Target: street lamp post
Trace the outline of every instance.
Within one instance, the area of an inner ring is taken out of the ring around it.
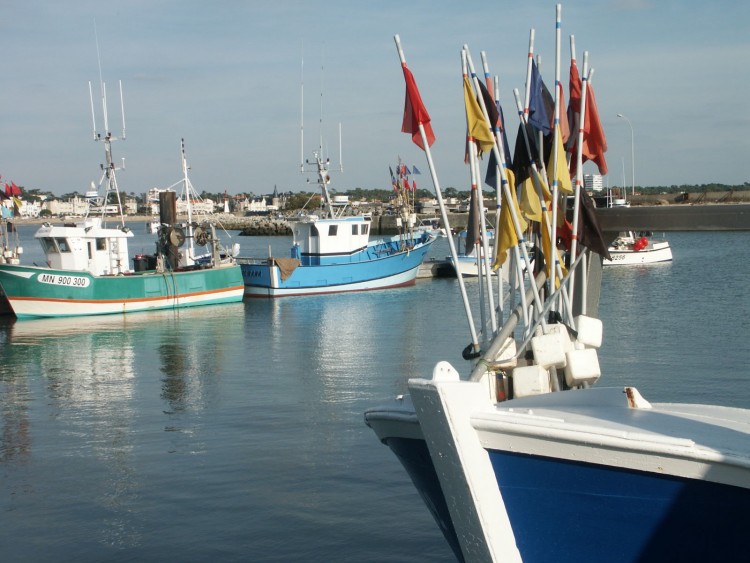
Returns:
[[[635,195],[635,172],[634,149],[634,133],[631,121],[624,115],[618,112],[617,117],[625,119],[628,124],[630,128],[631,134],[631,152],[632,174],[632,195]]]

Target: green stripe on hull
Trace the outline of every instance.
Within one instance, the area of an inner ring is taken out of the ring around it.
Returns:
[[[44,316],[69,316],[131,312],[142,310],[196,306],[200,305],[241,301],[244,286],[239,265],[166,273],[144,272],[115,276],[93,276],[85,272],[74,272],[3,264],[0,268],[0,282],[18,318]]]

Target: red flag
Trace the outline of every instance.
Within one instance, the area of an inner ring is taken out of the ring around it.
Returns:
[[[591,85],[587,82],[587,95],[586,99],[583,148],[584,160],[591,160],[597,164],[600,174],[606,175],[608,171],[604,153],[607,151],[607,144],[604,132],[599,116],[593,89]]]
[[[404,74],[406,85],[405,105],[402,126],[402,132],[411,134],[413,142],[422,149],[425,150],[419,128],[419,124],[423,124],[428,145],[431,146],[435,140],[435,136],[431,128],[429,115],[423,103],[414,78],[411,72],[404,62],[402,66]]]
[[[561,84],[560,85],[558,93],[559,97],[559,112],[560,128],[562,139],[564,144],[567,143],[571,133],[570,126],[567,114],[565,110],[565,100],[564,91]]]
[[[22,195],[22,193],[19,187],[12,181],[11,183],[10,190],[10,194],[8,195],[14,196],[18,195],[18,196]]]
[[[608,170],[604,154],[607,150],[606,138],[601,123],[592,86],[587,82],[586,102],[583,137],[582,162],[590,160],[597,164],[600,174],[606,175]],[[575,61],[572,59],[570,70],[570,97],[568,115],[573,132],[567,145],[567,150],[575,156],[577,148],[578,135],[580,131],[580,115],[582,91],[582,84]],[[576,161],[573,157],[570,164],[570,175],[576,174]]]
[[[577,142],[580,123],[580,113],[582,90],[581,82],[575,59],[573,59],[570,66],[569,85],[570,98],[567,112],[567,116],[571,132],[568,142],[566,144],[566,148],[568,152],[573,153]],[[575,163],[571,162],[573,171],[575,167]]]

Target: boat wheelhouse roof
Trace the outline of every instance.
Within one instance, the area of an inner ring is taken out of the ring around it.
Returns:
[[[101,218],[88,218],[83,221],[77,222],[74,224],[52,225],[48,223],[43,224],[34,235],[37,239],[52,237],[53,238],[71,237],[82,238],[129,238],[135,236],[130,229],[126,227],[108,227],[102,226]]]

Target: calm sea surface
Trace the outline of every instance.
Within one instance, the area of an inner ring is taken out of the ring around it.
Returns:
[[[412,288],[359,294],[249,301],[239,304],[115,317],[17,322],[0,317],[0,560],[5,561],[452,561],[452,554],[398,461],[363,423],[363,411],[405,391],[408,377],[429,375],[436,360],[449,360],[465,375],[469,367],[460,356],[469,339],[454,279],[421,280]],[[750,302],[746,282],[750,267],[750,232],[734,233],[669,233],[675,259],[672,264],[605,270],[600,311],[605,327],[605,343],[600,352],[604,385],[635,384],[649,401],[709,402],[750,408]],[[290,239],[238,238],[244,255],[286,254]],[[36,226],[22,226],[26,262],[42,261],[32,236]],[[131,225],[137,235],[130,252],[151,252],[154,246],[141,223]],[[447,255],[445,240],[434,244],[432,256]]]

